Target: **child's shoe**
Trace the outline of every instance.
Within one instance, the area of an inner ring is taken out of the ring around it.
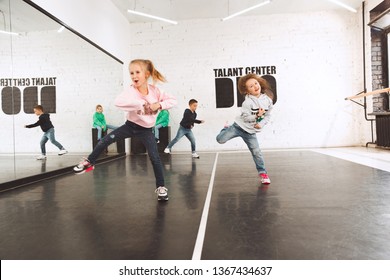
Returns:
[[[192,153],[192,158],[200,158],[200,156],[195,152]]]
[[[171,150],[169,148],[165,148],[164,151],[164,153],[169,154],[171,153]]]
[[[46,155],[41,155],[43,154],[39,155],[39,156],[35,158],[38,160],[45,160],[47,158]]]
[[[168,194],[167,193],[168,189],[162,186],[161,186],[157,188],[156,188],[155,192],[157,195],[158,202],[159,201],[166,201],[170,198],[168,198]]]
[[[68,151],[64,149],[63,149],[59,151],[58,155],[60,156],[65,154],[69,152]]]
[[[155,138],[155,140],[157,144],[161,142],[160,141],[158,138]]]
[[[88,172],[94,170],[94,165],[91,164],[88,160],[89,159],[83,159],[78,165],[73,168],[74,172],[77,174],[81,174],[85,172]]]
[[[261,183],[264,184],[270,184],[271,182],[267,174],[266,173],[262,173],[258,176],[260,176]]]

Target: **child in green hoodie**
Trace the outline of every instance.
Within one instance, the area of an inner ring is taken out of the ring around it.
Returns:
[[[105,117],[103,113],[103,109],[102,105],[97,105],[96,107],[96,111],[93,116],[93,127],[97,129],[98,130],[98,134],[97,139],[100,140],[102,135],[102,131],[106,131],[107,129],[111,129],[113,130],[117,128],[117,127],[112,125],[106,124],[106,122]]]
[[[159,129],[163,127],[167,127],[169,123],[169,114],[168,110],[161,110],[157,117],[155,125],[153,128],[153,133],[155,137],[156,142],[159,143]]]

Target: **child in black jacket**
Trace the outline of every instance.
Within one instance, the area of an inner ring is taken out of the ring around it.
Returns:
[[[34,106],[34,112],[38,117],[39,115],[39,119],[36,123],[28,125],[25,125],[26,128],[31,128],[35,127],[40,126],[42,130],[44,133],[42,137],[40,142],[41,150],[41,155],[37,157],[37,160],[42,160],[46,159],[46,150],[45,145],[48,140],[60,149],[58,155],[63,155],[67,153],[67,151],[60,143],[56,141],[55,136],[55,132],[54,127],[50,119],[50,115],[48,113],[44,113],[43,108],[41,105],[38,105]]]
[[[164,153],[171,153],[171,148],[184,136],[186,136],[191,143],[192,157],[195,158],[199,158],[199,156],[196,152],[196,146],[194,134],[193,135],[192,128],[193,128],[195,123],[200,124],[200,123],[204,123],[204,120],[198,120],[196,119],[197,115],[196,111],[198,103],[196,99],[191,99],[189,102],[189,109],[186,109],[183,116],[182,120],[181,120],[179,129],[175,138],[170,142],[166,148],[165,147]]]

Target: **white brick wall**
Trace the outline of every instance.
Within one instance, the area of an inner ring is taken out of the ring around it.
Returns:
[[[345,101],[344,97],[356,94],[363,89],[362,46],[360,15],[347,12],[322,12],[298,14],[283,14],[254,17],[239,17],[230,21],[223,22],[217,19],[183,21],[174,26],[163,23],[131,24],[131,58],[149,58],[168,79],[168,83],[160,86],[178,97],[179,105],[171,111],[172,138],[175,135],[184,110],[190,97],[199,100],[198,117],[205,120],[205,124],[197,125],[194,130],[198,150],[233,149],[247,149],[241,140],[233,140],[223,145],[216,143],[215,138],[225,121],[233,122],[234,118],[240,111],[236,107],[216,110],[215,97],[215,81],[213,69],[218,68],[275,65],[277,70],[278,101],[275,105],[272,122],[258,135],[262,148],[288,148],[344,146],[365,144],[369,137],[369,126],[365,123],[362,109],[351,102]],[[190,143],[185,138],[173,148],[177,151],[190,149]]]
[[[171,110],[172,137],[174,137],[183,113],[190,98],[199,99],[198,117],[205,120],[205,124],[197,125],[194,130],[199,151],[222,149],[247,149],[239,138],[224,145],[216,144],[215,137],[227,119],[231,123],[239,112],[239,108],[216,109],[214,69],[220,68],[275,65],[277,72],[278,101],[274,110],[272,121],[258,137],[263,148],[330,147],[335,146],[361,145],[371,140],[368,123],[364,121],[362,108],[343,98],[363,91],[362,46],[360,14],[345,12],[322,12],[299,14],[284,14],[255,17],[241,17],[225,22],[216,19],[184,21],[175,26],[162,23],[131,24],[131,40],[129,60],[136,58],[149,58],[168,79],[168,83],[159,86],[178,97],[179,105]],[[113,123],[122,124],[124,115],[113,106],[113,100],[122,88],[122,78],[126,86],[130,83],[126,65],[122,66],[72,34],[51,32],[26,35],[13,41],[14,65],[14,77],[57,77],[57,114],[52,115],[58,140],[72,152],[86,152],[91,150],[90,133],[91,119],[96,103],[104,105],[106,117]],[[16,153],[39,152],[40,129],[25,129],[22,125],[36,121],[35,115],[20,114],[14,117],[0,113],[2,123],[15,124],[5,130],[16,134]],[[13,139],[7,137],[0,147],[0,153],[6,153],[13,148]],[[191,148],[188,140],[184,139],[174,147],[175,151],[187,151]],[[10,68],[1,67],[1,76],[9,78]],[[56,148],[47,143],[48,152],[54,152]],[[7,57],[7,49],[1,48],[2,56]]]

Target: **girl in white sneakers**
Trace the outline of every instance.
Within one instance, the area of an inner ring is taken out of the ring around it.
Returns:
[[[91,154],[84,160],[74,167],[75,173],[82,173],[90,171],[94,169],[94,165],[101,152],[105,150],[107,146],[119,140],[131,137],[139,137],[146,148],[147,152],[152,164],[156,180],[156,191],[158,200],[168,201],[167,189],[165,187],[163,169],[159,155],[155,138],[151,130],[155,124],[158,111],[164,109],[168,109],[177,104],[176,98],[168,94],[161,91],[156,87],[148,83],[149,77],[155,82],[159,81],[164,82],[166,81],[163,75],[155,69],[153,63],[149,60],[136,59],[130,62],[129,69],[132,81],[132,85],[116,98],[115,105],[122,110],[127,112],[127,122],[107,135],[100,140]]]

